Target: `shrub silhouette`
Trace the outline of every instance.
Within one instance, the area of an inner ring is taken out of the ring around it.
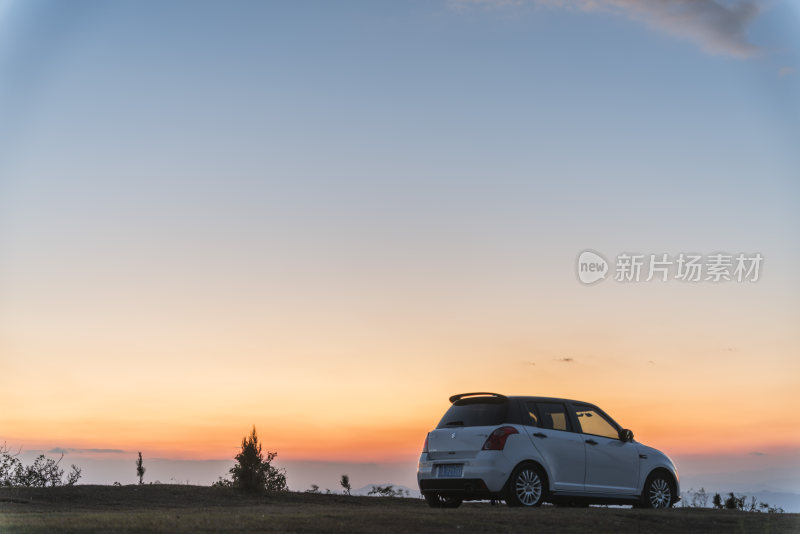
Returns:
[[[146,469],[143,465],[142,453],[139,450],[138,454],[138,458],[136,462],[136,470],[140,485],[143,484],[143,477],[145,473]]]
[[[287,483],[284,469],[278,469],[271,465],[278,452],[268,452],[265,460],[262,453],[262,446],[259,442],[255,425],[250,433],[242,439],[241,450],[235,457],[237,463],[229,470],[232,477],[232,485],[243,490],[252,492],[267,491],[288,491]]]
[[[341,476],[340,485],[344,488],[344,492],[348,495],[351,495],[351,485],[349,477],[346,473]]]
[[[395,489],[392,484],[389,484],[385,486],[377,485],[372,485],[372,489],[368,493],[369,496],[397,497],[403,496],[403,492],[402,488]]]
[[[751,512],[784,513],[783,508],[759,501],[755,496],[750,496],[749,501],[746,495],[736,495],[730,491],[724,501],[719,493],[715,493],[712,502],[712,507],[716,509],[737,510]],[[697,491],[692,497],[692,503],[688,506],[693,507],[705,507],[705,494],[703,493],[699,506],[696,504]],[[692,495],[691,489],[689,494]]]
[[[733,492],[729,492],[729,496],[725,499],[724,506],[726,509],[739,510],[744,510],[744,505],[745,497],[737,497]]]
[[[18,457],[20,451],[12,454],[5,443],[0,447],[0,486],[52,487],[57,486],[72,486],[81,478],[81,469],[73,464],[71,468],[71,472],[67,474],[66,480],[63,479],[64,471],[59,465],[63,455],[57,460],[47,458],[43,455],[39,455],[31,465],[24,465]]]

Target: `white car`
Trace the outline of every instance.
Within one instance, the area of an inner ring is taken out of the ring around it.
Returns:
[[[500,395],[495,393],[467,393],[450,397],[451,405],[435,430],[428,433],[420,459],[417,477],[421,493],[431,507],[457,507],[465,500],[502,499],[510,506],[537,506],[545,502],[568,505],[605,504],[625,504],[653,508],[668,508],[680,499],[678,473],[672,461],[663,453],[634,441],[632,431],[623,428],[598,407],[588,403],[557,398]]]

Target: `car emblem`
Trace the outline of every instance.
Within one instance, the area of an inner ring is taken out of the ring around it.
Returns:
[[[455,439],[456,435],[456,434],[457,433],[453,432],[450,437],[452,438],[450,439]]]

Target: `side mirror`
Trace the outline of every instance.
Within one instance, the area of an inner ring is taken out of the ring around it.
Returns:
[[[619,433],[619,439],[624,442],[629,442],[633,441],[634,436],[632,431],[628,429],[622,429]]]

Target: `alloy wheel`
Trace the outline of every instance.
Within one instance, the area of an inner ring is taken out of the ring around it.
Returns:
[[[542,480],[534,470],[530,469],[522,469],[516,478],[515,485],[515,493],[521,504],[527,506],[532,506],[536,504],[541,500],[543,488]]]
[[[650,483],[648,497],[650,504],[653,508],[668,508],[671,503],[671,489],[669,484],[664,478],[656,478]]]

